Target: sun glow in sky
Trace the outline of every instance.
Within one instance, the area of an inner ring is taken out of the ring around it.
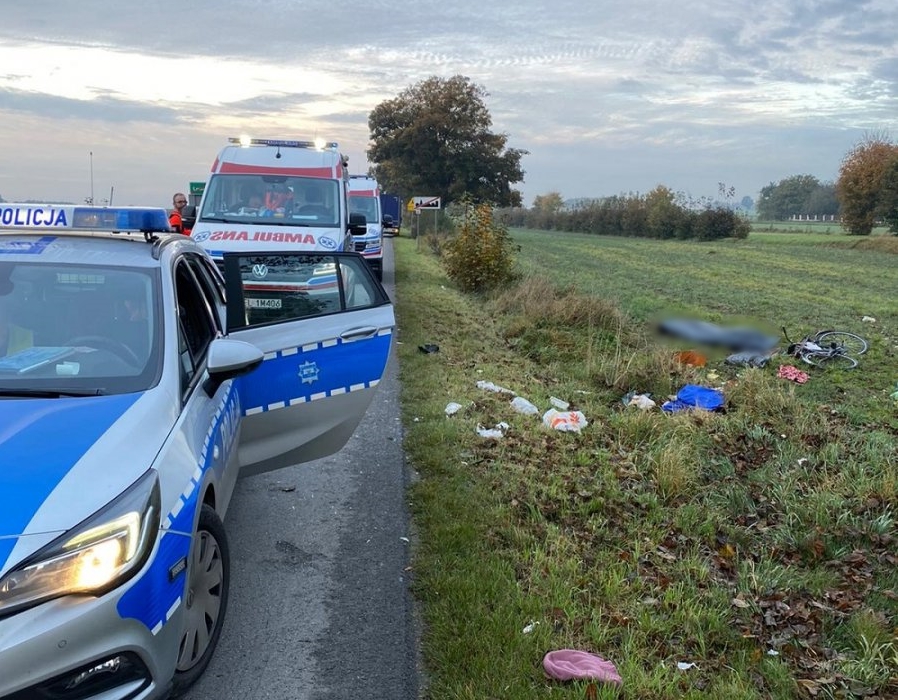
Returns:
[[[172,0],[135,4],[97,0],[33,0],[3,18],[0,39],[0,195],[6,199],[83,200],[92,188],[116,193],[116,203],[166,204],[174,191],[202,178],[229,136],[237,135],[338,140],[354,173],[367,170],[368,114],[377,105],[426,77],[462,74],[485,88],[494,131],[508,134],[508,147],[524,149],[525,182],[516,184],[528,205],[536,195],[558,190],[565,198],[602,196],[650,189],[659,184],[699,197],[716,195],[721,182],[754,199],[762,186],[799,173],[834,180],[843,155],[869,131],[895,135],[898,119],[898,5],[891,0],[808,0],[800,4],[761,0],[746,5],[718,0],[662,4],[641,0],[629,2],[556,0],[549,11],[543,3],[522,0],[508,7],[463,0],[452,2],[381,0],[365,3],[296,3],[285,0],[230,0],[188,6]]]

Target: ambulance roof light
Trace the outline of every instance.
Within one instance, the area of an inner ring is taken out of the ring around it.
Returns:
[[[154,207],[107,207],[40,204],[21,204],[5,203],[0,205],[0,229],[23,229],[51,231],[96,231],[158,233],[171,231],[167,213],[165,209]]]
[[[315,141],[284,140],[278,139],[265,139],[251,138],[247,136],[229,137],[229,143],[241,145],[241,147],[258,146],[272,146],[302,148],[314,148],[320,150],[336,150],[338,146],[337,142],[329,142],[319,139]]]

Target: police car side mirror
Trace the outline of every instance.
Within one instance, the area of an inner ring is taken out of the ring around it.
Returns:
[[[349,218],[349,230],[352,235],[365,235],[367,232],[367,221],[364,215],[359,213],[350,213]]]
[[[207,367],[208,377],[202,388],[211,398],[223,382],[229,379],[249,373],[260,365],[264,357],[264,353],[254,345],[246,342],[227,338],[216,338],[210,345],[207,360]]]

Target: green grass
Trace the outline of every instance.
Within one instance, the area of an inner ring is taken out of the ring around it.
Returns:
[[[518,287],[484,299],[454,291],[428,246],[394,238],[397,264],[397,315],[405,450],[421,477],[409,494],[419,538],[414,561],[414,591],[422,605],[429,699],[466,698],[795,698],[898,695],[898,524],[898,407],[888,396],[895,389],[898,345],[894,255],[852,246],[766,240],[753,234],[746,240],[697,244],[514,230],[523,277]],[[856,371],[831,373],[807,367],[812,380],[800,386],[775,377],[780,358],[763,370],[731,368],[713,351],[705,368],[684,367],[651,331],[652,320],[672,311],[722,322],[736,320],[789,329],[794,336],[828,326],[859,332],[872,343]],[[546,651],[566,647],[589,650],[614,662],[625,682],[621,689],[547,680],[540,665]],[[625,407],[620,398],[629,391],[650,392],[659,402],[688,382],[724,387],[726,413],[667,413]],[[478,379],[508,387],[546,411],[552,396],[570,401],[590,422],[581,434],[550,431],[535,417],[514,413],[508,397],[476,388]],[[475,430],[504,421],[511,425],[502,440],[485,440]],[[426,355],[417,349],[423,343],[438,343],[440,352]],[[465,407],[451,418],[443,410],[451,400]],[[680,660],[698,667],[679,672]]]

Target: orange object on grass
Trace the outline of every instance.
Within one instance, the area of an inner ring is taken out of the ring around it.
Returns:
[[[688,350],[676,353],[675,358],[683,364],[695,367],[703,367],[706,365],[707,359],[704,355],[695,351]]]

